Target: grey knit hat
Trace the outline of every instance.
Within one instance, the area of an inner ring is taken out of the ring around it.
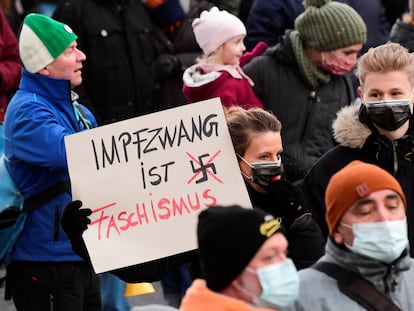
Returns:
[[[333,2],[330,0],[304,0],[305,11],[295,19],[295,28],[299,33],[306,46],[323,51],[327,51],[334,50],[356,44],[364,44],[367,38],[367,28],[361,16],[350,6],[339,2]]]

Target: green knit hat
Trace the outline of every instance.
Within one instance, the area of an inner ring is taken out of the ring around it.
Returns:
[[[19,51],[22,62],[24,66],[29,72],[36,73],[52,62],[68,48],[71,43],[77,39],[77,37],[69,26],[55,20],[42,14],[33,13],[27,15],[24,19],[19,38]]]
[[[306,46],[322,51],[327,51],[334,50],[356,44],[364,44],[367,38],[367,28],[361,16],[351,7],[345,4],[338,2],[333,2],[330,0],[304,0],[305,11],[295,19],[295,28],[299,33]]]

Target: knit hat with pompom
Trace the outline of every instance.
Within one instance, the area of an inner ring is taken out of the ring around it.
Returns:
[[[364,44],[367,38],[367,28],[362,18],[353,8],[346,4],[329,0],[304,0],[305,11],[296,18],[295,23],[295,28],[299,33],[306,46],[322,51],[329,51],[357,44]]]

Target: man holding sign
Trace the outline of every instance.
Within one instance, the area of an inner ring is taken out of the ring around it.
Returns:
[[[11,262],[8,267],[8,285],[17,310],[81,310],[96,311],[101,310],[99,283],[97,276],[91,272],[88,264],[72,251],[70,243],[60,224],[60,218],[66,205],[72,201],[70,189],[65,146],[64,141],[65,136],[91,128],[96,125],[95,119],[89,111],[78,103],[71,89],[82,82],[82,63],[86,58],[83,52],[77,48],[76,36],[68,26],[41,14],[28,14],[24,20],[19,38],[19,51],[24,67],[20,84],[20,88],[11,101],[7,109],[4,126],[4,148],[8,169],[18,188],[25,198],[40,194],[40,202],[33,211],[27,212],[24,228],[17,239],[11,254]]]

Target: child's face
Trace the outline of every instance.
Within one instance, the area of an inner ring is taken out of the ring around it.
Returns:
[[[240,35],[233,38],[226,42],[217,49],[216,53],[217,59],[221,64],[228,65],[235,65],[239,64],[240,58],[246,49],[243,41],[246,35]]]

